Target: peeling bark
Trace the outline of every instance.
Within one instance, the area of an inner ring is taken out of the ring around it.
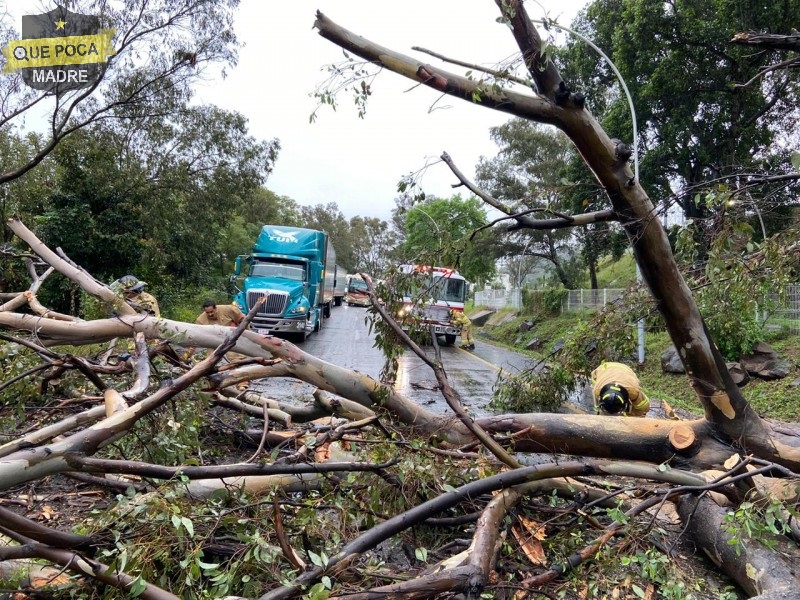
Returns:
[[[787,548],[787,540],[774,536],[768,536],[778,549],[772,551],[761,543],[767,540],[762,533],[755,539],[748,538],[743,530],[737,535],[727,533],[724,522],[726,511],[707,498],[685,495],[678,501],[678,511],[684,521],[691,524],[686,531],[713,562],[724,569],[747,593],[760,598],[777,598],[786,593],[795,594],[784,597],[796,597],[800,586],[800,571],[795,552]],[[739,543],[728,543],[735,538]]]

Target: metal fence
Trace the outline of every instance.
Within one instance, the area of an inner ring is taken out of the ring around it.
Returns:
[[[792,335],[800,335],[800,284],[786,285],[785,295],[778,308],[771,313],[766,320],[767,327],[772,328],[786,328]]]
[[[588,289],[568,290],[566,297],[562,299],[561,313],[568,312],[600,308],[609,302],[613,302],[621,297],[624,291],[623,289],[607,288],[601,289]]]
[[[762,315],[766,320],[765,325],[772,329],[786,328],[792,335],[800,335],[800,284],[786,286],[785,294],[778,307],[768,315]],[[598,309],[610,302],[617,301],[626,290],[614,288],[588,289],[569,290],[562,300],[561,313]],[[519,311],[522,307],[522,296],[520,288],[509,290],[484,290],[475,292],[475,305],[497,309],[504,308],[512,308]]]
[[[475,306],[486,306],[493,309],[510,308],[517,310],[522,309],[522,303],[521,290],[517,288],[509,290],[491,290],[475,291]]]

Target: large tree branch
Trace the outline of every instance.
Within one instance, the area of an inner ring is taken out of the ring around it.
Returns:
[[[303,587],[316,581],[325,574],[339,572],[361,554],[373,548],[382,541],[425,519],[469,499],[498,490],[550,478],[595,475],[625,475],[684,485],[706,485],[705,479],[696,475],[679,471],[659,471],[657,467],[628,464],[615,464],[602,461],[595,461],[584,464],[572,462],[525,467],[506,472],[466,484],[386,520],[345,545],[336,555],[332,556],[324,567],[316,567],[305,572],[290,583],[264,594],[259,600],[276,600],[295,597]]]
[[[776,50],[784,50],[800,52],[800,33],[794,30],[792,34],[775,34],[763,32],[755,32],[751,31],[737,33],[730,41],[735,44],[754,46]]]
[[[369,377],[320,360],[281,339],[244,331],[236,343],[235,352],[271,360],[269,364],[249,365],[214,375],[210,378],[220,386],[248,379],[279,376],[296,378],[325,391],[332,392],[372,409],[382,406],[402,422],[413,426],[422,434],[437,435],[455,444],[472,441],[472,436],[464,425],[443,427],[443,417],[426,410],[393,389]],[[562,415],[512,415],[488,421],[478,420],[482,428],[494,433],[505,432],[516,434],[523,431],[537,432],[528,450],[569,453],[577,447],[592,455],[592,448],[614,448],[610,456],[629,457],[632,444],[615,444],[614,437],[627,430],[633,436],[644,426],[654,425],[653,444],[645,444],[639,458],[659,462],[670,460],[670,446],[664,444],[665,438],[676,424],[647,419],[647,423],[633,423],[629,420],[590,416],[572,434],[562,435],[577,424],[573,417]],[[174,339],[191,346],[215,348],[231,328],[197,325],[138,315],[88,322],[68,322],[0,311],[0,326],[34,332],[42,345],[96,343],[141,332],[148,338]],[[751,441],[747,439],[748,445],[761,448],[758,456],[800,472],[800,428],[790,424],[768,425],[758,418],[762,438]],[[702,443],[697,449],[690,449],[676,455],[675,459],[691,464],[719,464],[721,456],[741,443],[723,439],[711,421],[694,433]],[[38,247],[36,238],[29,238],[37,250],[52,260],[56,269],[72,275],[83,285],[91,286],[99,294],[112,294],[109,290],[58,257]],[[725,420],[732,416],[720,398],[719,411],[725,411]],[[581,440],[600,440],[595,443],[581,444]],[[653,454],[653,447],[661,447],[661,451]]]
[[[556,117],[555,107],[544,99],[507,90],[499,92],[493,89],[486,89],[479,83],[420,62],[372,42],[343,28],[318,11],[314,25],[318,30],[320,35],[351,52],[377,65],[396,72],[435,90],[472,102],[474,98],[479,97],[481,105],[512,114],[523,115],[551,124]]]

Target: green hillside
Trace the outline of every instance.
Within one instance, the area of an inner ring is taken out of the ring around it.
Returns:
[[[576,331],[580,331],[579,347],[590,345],[592,340],[586,338],[586,331],[594,331],[597,314],[591,311],[561,314],[555,313],[545,314],[541,309],[516,312],[511,309],[504,309],[496,312],[485,325],[476,329],[479,339],[514,349],[549,363],[559,360],[559,354],[552,354],[557,345],[574,337]],[[746,398],[758,412],[766,416],[787,421],[800,421],[800,405],[797,401],[797,388],[795,382],[800,376],[800,336],[790,335],[785,328],[781,330],[764,330],[764,340],[772,346],[782,358],[790,360],[792,368],[788,376],[774,381],[752,380],[742,388]],[[662,373],[661,355],[673,345],[656,314],[645,329],[645,363],[636,370],[654,407],[663,399],[674,407],[696,415],[702,415],[702,408],[689,385],[685,375]],[[635,265],[629,253],[619,261],[603,260],[598,276],[599,287],[623,288],[635,281]],[[636,339],[636,326],[629,322],[619,334]],[[526,350],[525,346],[537,339],[540,344],[536,350]],[[625,356],[620,359],[633,365],[635,356]],[[535,323],[531,329],[522,332],[531,322]]]
[[[598,287],[603,288],[624,288],[636,281],[636,266],[631,253],[627,251],[624,256],[618,261],[613,261],[610,256],[601,260],[598,269]]]

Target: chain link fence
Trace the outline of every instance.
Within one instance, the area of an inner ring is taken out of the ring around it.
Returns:
[[[598,309],[610,302],[617,301],[622,295],[625,289],[607,288],[601,289],[588,289],[568,290],[566,297],[562,299],[561,313],[569,312]]]
[[[766,321],[767,328],[781,329],[785,328],[793,335],[800,335],[800,284],[795,284],[786,286],[785,295],[778,308],[774,310],[768,317]]]
[[[786,328],[792,335],[800,335],[800,284],[786,286],[785,294],[778,308],[774,309],[771,314],[762,316],[766,319],[766,327],[773,329],[779,329]],[[625,290],[616,288],[606,288],[602,289],[586,289],[568,290],[561,302],[561,313],[599,309],[607,303],[616,301],[621,297]],[[522,294],[519,288],[509,290],[484,290],[475,292],[475,306],[484,306],[495,309],[510,308],[517,310],[522,309]]]
[[[475,292],[475,306],[484,306],[495,309],[510,308],[517,310],[522,309],[522,297],[520,289],[516,288],[509,290],[494,290],[494,289],[478,291]]]

